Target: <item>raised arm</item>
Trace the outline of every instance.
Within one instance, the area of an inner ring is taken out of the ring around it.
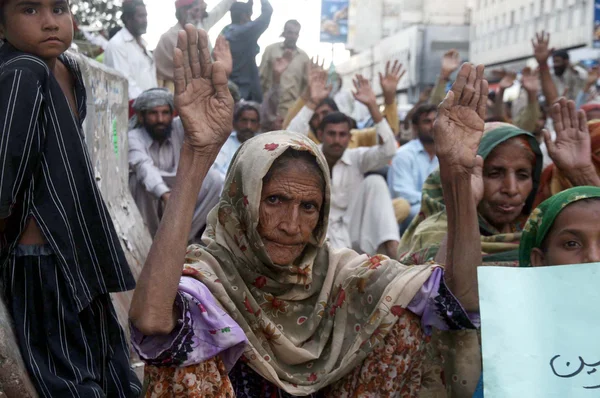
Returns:
[[[230,9],[232,5],[236,0],[221,0],[218,4],[211,9],[206,18],[202,21],[203,29],[208,33],[212,27],[220,20],[221,20]]]
[[[527,67],[522,70],[522,80],[521,82],[522,88],[526,90],[527,96],[527,105],[519,111],[519,112],[513,119],[513,123],[518,127],[526,131],[530,132],[534,131],[538,120],[540,119],[541,115],[540,105],[538,99],[538,95],[540,91],[540,87],[539,72],[531,70],[531,68]]]
[[[553,82],[548,63],[548,59],[554,51],[554,48],[549,48],[550,34],[543,31],[541,33],[537,33],[535,39],[532,39],[532,44],[534,51],[534,55],[539,65],[541,83],[542,85],[542,91],[546,99],[546,103],[550,105],[559,99],[559,95],[556,86]]]
[[[440,165],[441,180],[448,221],[446,268],[446,283],[467,311],[477,311],[479,307],[477,284],[477,267],[482,263],[481,246],[477,212],[477,204],[483,192],[474,192],[472,185],[473,175],[480,171],[483,161],[476,153],[484,130],[488,89],[488,83],[483,77],[484,67],[465,63],[461,68],[457,78],[450,91],[440,106],[434,126],[435,146]]]
[[[546,130],[543,131],[548,153],[555,165],[569,180],[575,186],[600,186],[600,179],[592,160],[591,143],[585,112],[581,110],[577,111],[574,102],[562,98],[552,106],[551,113],[556,133],[556,140],[552,141],[550,133]]]
[[[431,104],[438,105],[443,101],[445,94],[445,90],[447,85],[450,80],[450,76],[459,68],[461,60],[460,59],[460,55],[458,51],[453,49],[445,53],[442,58],[441,65],[441,71],[429,101]]]
[[[210,57],[206,32],[198,30],[189,23],[179,35],[174,57],[175,71],[175,104],[183,124],[185,135],[175,183],[162,220],[135,289],[129,314],[132,324],[144,335],[168,334],[174,329],[178,315],[175,311],[174,304],[183,267],[187,242],[195,205],[203,180],[232,129],[233,100],[227,86],[227,78],[224,67],[218,62],[213,64]]]

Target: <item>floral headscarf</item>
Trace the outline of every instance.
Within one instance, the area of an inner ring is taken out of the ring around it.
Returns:
[[[330,178],[326,161],[317,146],[304,135],[281,131],[259,135],[244,143],[234,158],[226,179],[225,186],[219,205],[209,215],[207,229],[203,238],[206,248],[195,245],[188,247],[184,275],[198,279],[208,288],[220,304],[244,331],[250,344],[241,358],[264,378],[293,395],[305,395],[316,392],[346,375],[361,363],[374,346],[381,343],[412,299],[432,273],[434,265],[407,267],[384,256],[367,257],[350,250],[333,250],[325,243],[330,202]],[[274,265],[266,252],[257,230],[263,179],[276,159],[289,149],[308,152],[315,157],[325,182],[324,203],[320,221],[302,255],[291,266]]]
[[[592,198],[600,198],[600,187],[582,186],[565,190],[551,197],[539,205],[531,214],[523,230],[519,251],[519,267],[531,267],[530,257],[533,248],[540,248],[546,236],[550,230],[556,218],[564,208],[571,204],[581,200]]]

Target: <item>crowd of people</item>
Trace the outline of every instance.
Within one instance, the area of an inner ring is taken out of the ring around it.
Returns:
[[[538,69],[492,72],[499,88],[490,90],[484,66],[462,62],[455,49],[443,55],[438,80],[400,121],[396,100],[398,83],[405,73],[398,61],[390,60],[374,82],[355,75],[353,92],[342,88],[341,79],[296,46],[302,27],[293,19],[283,26],[283,41],[267,47],[258,66],[258,39],[268,27],[273,10],[268,0],[261,0],[261,15],[252,20],[253,2],[222,1],[209,13],[203,0],[175,0],[177,24],[164,34],[153,54],[141,38],[147,27],[146,6],[139,0],[123,2],[122,26],[106,44],[103,61],[128,79],[131,114],[128,130],[129,188],[154,243],[136,283],[97,185],[81,127],[86,115],[86,91],[77,61],[67,52],[73,37],[73,23],[67,0],[0,0],[0,165],[0,260],[4,300],[10,313],[25,366],[40,396],[176,397],[183,396],[222,397],[481,397],[482,377],[477,266],[535,267],[600,262],[598,219],[600,209],[600,102],[596,88],[599,72],[570,64],[568,52],[552,50],[549,35],[542,31],[531,41]],[[119,324],[109,294],[134,289],[130,315],[131,342]],[[129,366],[129,344],[146,364],[144,387]],[[229,12],[232,19],[211,48],[207,31]],[[520,79],[520,96],[510,104],[504,102],[504,93]],[[381,85],[382,106],[371,84]]]

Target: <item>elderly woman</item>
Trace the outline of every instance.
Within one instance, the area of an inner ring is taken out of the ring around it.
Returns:
[[[532,135],[508,124],[500,123],[488,123],[478,151],[485,160],[481,178],[473,177],[473,191],[483,193],[477,207],[484,265],[518,266],[518,250],[524,225],[532,209],[541,172],[542,160],[537,142]],[[477,331],[463,331],[455,333],[436,333],[427,348],[429,368],[437,380],[425,388],[432,396],[445,387],[451,397],[472,396],[481,373],[481,351]],[[555,164],[556,169],[565,175],[572,176],[576,185],[594,185],[594,170],[590,147],[590,138],[583,112],[576,113],[573,101],[562,100],[551,109],[557,136],[556,142],[550,141],[550,135],[545,132],[549,153]],[[448,229],[439,171],[428,177],[423,194],[422,212],[413,223],[402,240],[400,261],[406,264],[418,264],[435,259],[443,264],[444,249],[438,253]],[[438,379],[441,374],[445,375],[445,380]]]
[[[207,247],[185,246],[195,199],[203,179],[230,130],[232,104],[223,67],[208,57],[206,34],[188,25],[180,35],[175,57],[176,103],[186,131],[175,187],[137,285],[130,312],[134,345],[147,364],[148,396],[256,397],[261,396],[416,396],[422,382],[422,360],[425,337],[422,329],[474,327],[465,310],[477,307],[476,264],[481,262],[476,213],[457,198],[471,194],[471,177],[484,124],[486,82],[483,78],[483,66],[464,65],[453,89],[442,105],[435,131],[449,219],[448,258],[445,270],[434,264],[408,267],[383,256],[368,257],[349,250],[331,250],[325,240],[330,199],[330,179],[326,161],[313,142],[303,136],[282,132],[267,133],[245,142],[234,158],[219,205],[210,214],[204,240]],[[474,244],[458,245],[461,239]]]

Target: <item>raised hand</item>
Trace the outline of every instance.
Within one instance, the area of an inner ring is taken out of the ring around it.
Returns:
[[[381,87],[386,103],[390,104],[395,98],[397,87],[399,82],[406,72],[402,70],[402,64],[395,60],[392,67],[390,60],[386,64],[385,75],[379,72],[380,83]]]
[[[543,64],[547,63],[548,58],[552,55],[555,49],[549,47],[550,34],[543,31],[540,33],[536,33],[536,38],[531,40],[532,45],[534,50],[534,56],[539,64]]]
[[[441,65],[441,74],[442,78],[448,80],[451,74],[459,68],[461,60],[460,59],[460,55],[458,51],[453,49],[445,53],[442,58]]]
[[[215,61],[222,63],[225,68],[227,76],[230,76],[233,70],[233,61],[229,41],[223,35],[219,35],[216,41],[214,49],[213,54]]]
[[[556,139],[553,143],[550,133],[546,130],[543,130],[544,138],[548,151],[548,153],[557,167],[566,174],[580,173],[588,171],[594,170],[591,155],[591,139],[589,134],[585,112],[581,110],[577,111],[574,102],[562,98],[551,107],[551,115],[556,133]]]
[[[353,93],[355,99],[368,107],[376,106],[377,100],[374,92],[368,80],[362,76],[363,75],[358,74],[353,81],[356,92]]]
[[[475,66],[469,63],[464,63],[461,68],[455,82],[443,102],[439,105],[438,114],[434,126],[434,137],[436,152],[441,164],[447,167],[454,167],[471,174],[476,164],[475,160],[485,125],[486,110],[488,94],[488,82],[483,78],[484,65]]]
[[[187,24],[184,31],[179,31],[178,42],[174,55],[175,105],[181,119],[185,133],[184,143],[190,146],[193,150],[216,155],[223,144],[229,136],[232,130],[233,99],[228,88],[228,81],[225,68],[220,62],[212,63],[208,46],[208,38],[205,31],[196,29],[193,25]]]
[[[316,63],[314,61],[308,64],[308,87],[309,105],[313,107],[313,109],[329,96],[333,87],[327,84],[328,77],[328,73],[323,69],[323,65],[318,65],[318,57]]]
[[[527,67],[523,69],[521,83],[523,87],[527,92],[533,94],[531,95],[536,95],[540,92],[541,88],[541,84],[538,71],[533,71],[531,68]]]
[[[274,59],[272,65],[274,80],[278,82],[283,74],[288,68],[290,64],[293,59],[293,53],[291,49],[286,49],[281,57]]]
[[[499,87],[502,89],[507,89],[513,86],[517,76],[515,72],[507,71],[502,78],[499,83]]]

